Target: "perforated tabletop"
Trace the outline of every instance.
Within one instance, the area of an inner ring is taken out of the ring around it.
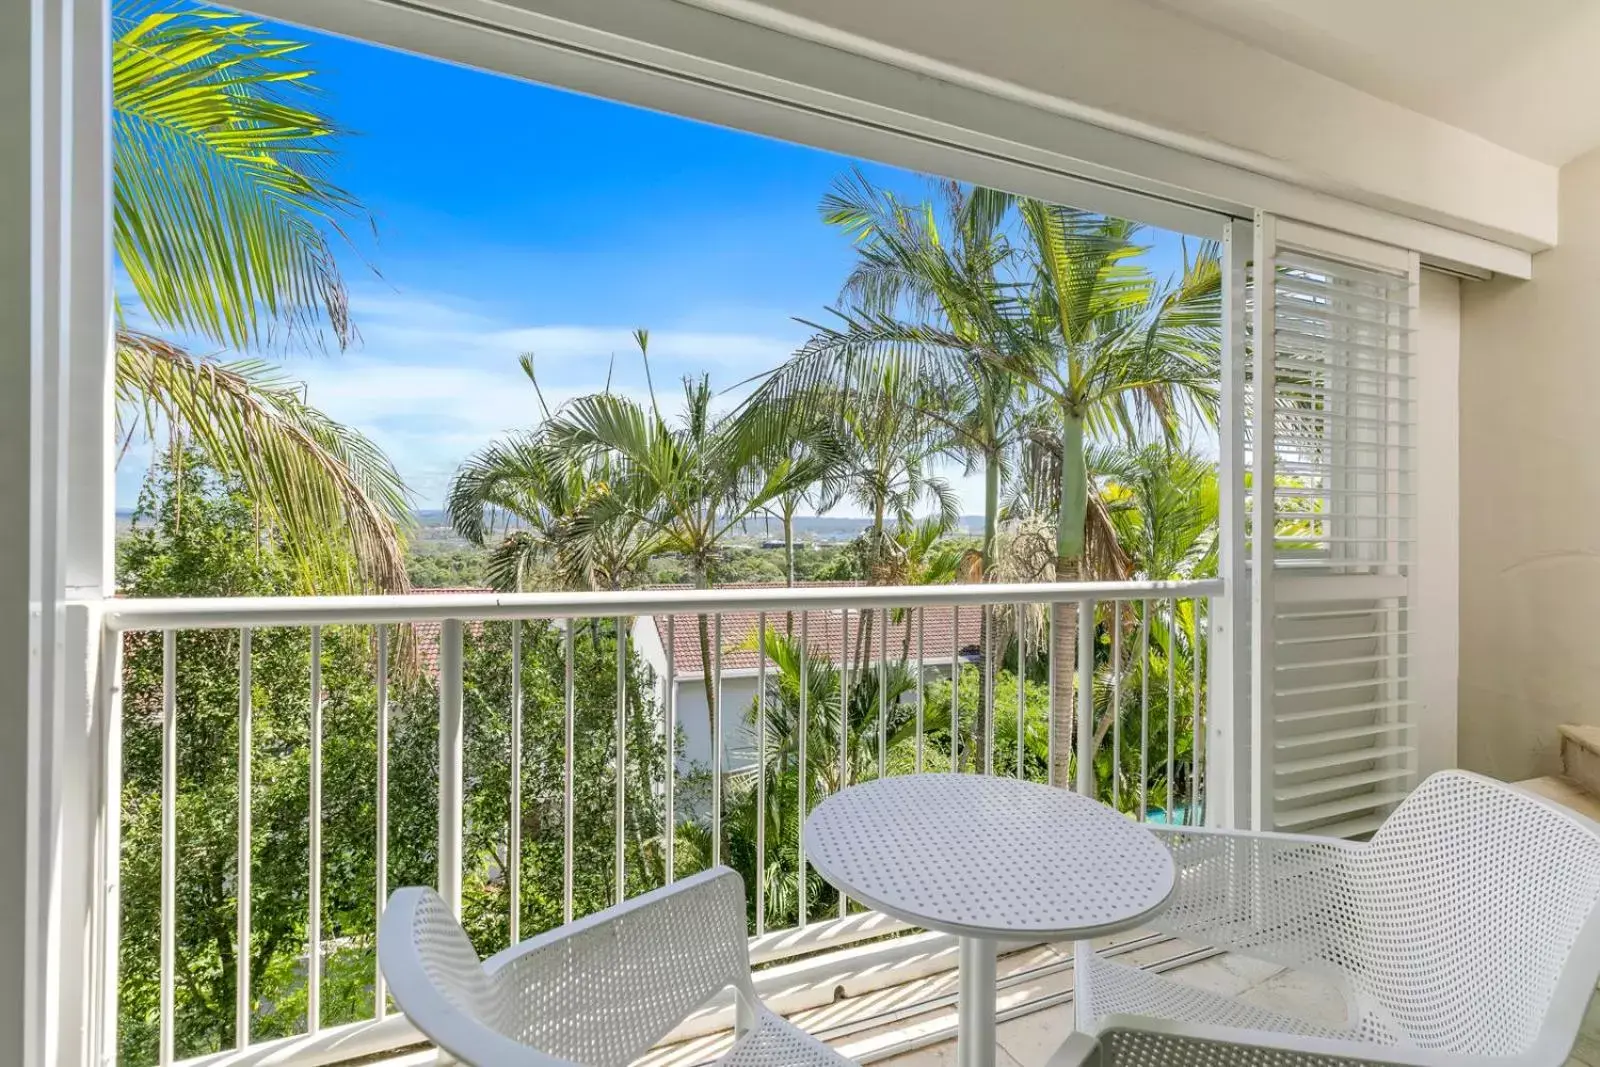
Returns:
[[[1015,935],[1060,938],[1093,937],[1138,925],[1165,906],[1174,888],[1174,867],[1168,850],[1146,829],[1096,802],[1068,791],[1008,778],[963,774],[926,774],[888,778],[852,787],[822,802],[806,820],[806,855],[823,877],[849,896],[894,917],[933,930],[974,938],[1007,939]]]

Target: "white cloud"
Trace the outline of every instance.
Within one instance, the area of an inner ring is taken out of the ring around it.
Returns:
[[[308,401],[334,418],[367,434],[389,455],[424,509],[441,506],[451,476],[468,455],[510,430],[532,428],[543,418],[536,393],[516,361],[521,353],[533,351],[545,401],[553,409],[572,398],[603,389],[610,370],[612,391],[645,402],[649,396],[630,326],[609,324],[523,324],[508,322],[468,300],[432,294],[409,294],[367,289],[352,294],[352,310],[361,328],[362,345],[347,353],[285,359],[283,373],[305,383]],[[677,411],[680,376],[709,373],[721,407],[730,408],[749,390],[738,383],[780,363],[805,339],[806,327],[785,321],[782,332],[651,329],[651,369],[664,410]],[[144,465],[136,448],[119,471],[119,497],[124,506],[132,503]],[[954,467],[945,473],[966,502],[982,498],[977,479],[965,477]]]

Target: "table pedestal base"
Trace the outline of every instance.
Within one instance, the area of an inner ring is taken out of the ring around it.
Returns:
[[[958,1004],[957,1067],[994,1067],[996,1056],[997,942],[993,940],[963,937],[959,941],[958,976],[959,983]]]

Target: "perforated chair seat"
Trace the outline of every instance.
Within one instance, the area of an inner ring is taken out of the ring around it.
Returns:
[[[1353,1064],[1405,1064],[1420,1067],[1561,1067],[1570,1053],[1600,973],[1600,825],[1521,789],[1461,771],[1432,775],[1395,810],[1368,843],[1293,835],[1153,827],[1172,852],[1179,875],[1171,906],[1148,925],[1189,942],[1235,952],[1329,978],[1344,988],[1351,1015],[1346,1025],[1329,1027],[1184,986],[1178,981],[1116,965],[1081,943],[1077,950],[1079,1031],[1056,1055],[1055,1067],[1097,1062],[1103,1067],[1329,1067]]]
[[[728,989],[734,992],[737,1040],[720,1062],[731,1067],[848,1067],[849,1061],[763,1007],[750,977],[743,882],[735,871],[719,866],[479,960],[466,934],[437,893],[420,887],[397,890],[384,912],[379,937],[380,964],[394,1000],[406,1017],[437,1046],[469,1067],[625,1067],[656,1044],[688,1016]]]

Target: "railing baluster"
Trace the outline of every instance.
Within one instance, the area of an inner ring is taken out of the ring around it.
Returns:
[[[675,615],[669,614],[667,618],[667,631],[665,657],[667,669],[665,692],[666,718],[665,728],[666,746],[664,785],[664,848],[665,881],[669,884],[675,881],[675,843],[676,831],[675,808],[676,739],[677,721],[675,662]]]
[[[521,620],[511,620],[511,739],[509,797],[509,822],[507,852],[507,884],[509,900],[508,929],[508,945],[520,943],[520,916],[522,837],[522,745],[523,725]]]
[[[616,670],[615,773],[614,826],[614,903],[621,903],[626,897],[625,849],[627,728],[627,636],[624,617],[615,618]]]
[[[1203,772],[1204,739],[1202,709],[1202,664],[1205,648],[1202,642],[1202,607],[1205,602],[1197,598],[1192,601],[1192,632],[1191,639],[1193,676],[1191,702],[1191,726],[1193,734],[1190,775],[1190,801],[1187,821],[1192,825],[1199,825],[1201,818],[1201,776]]]
[[[320,1028],[320,991],[322,967],[321,950],[321,847],[322,801],[321,784],[322,758],[321,627],[313,626],[310,631],[310,675],[309,836],[308,908],[307,927],[307,1024],[309,1033],[316,1034]]]
[[[765,611],[758,613],[757,681],[758,685],[757,697],[756,838],[756,864],[754,873],[755,917],[755,930],[757,937],[765,933],[765,886],[767,738],[767,617]]]
[[[1168,695],[1167,720],[1166,786],[1165,823],[1173,826],[1178,795],[1175,779],[1176,688],[1175,662],[1176,658],[1178,621],[1177,602],[1175,598],[1169,604],[1168,616],[1167,681]]]
[[[1017,633],[1017,643],[1016,684],[1017,693],[1016,758],[1016,777],[1020,780],[1025,780],[1026,661],[1026,615],[1027,605],[1020,603],[1015,606]]]
[[[1141,678],[1140,780],[1139,799],[1139,821],[1146,821],[1148,816],[1148,795],[1149,777],[1148,762],[1149,740],[1149,647],[1152,601],[1145,599],[1140,602],[1141,633],[1140,644]]]
[[[388,625],[380,624],[377,628],[377,649],[376,680],[377,700],[376,717],[377,781],[376,786],[375,871],[376,899],[374,942],[376,938],[376,925],[382,914],[387,896],[388,835],[388,775],[389,719],[390,713],[388,691]],[[374,987],[375,1017],[382,1020],[387,1014],[386,984],[374,950]]]
[[[925,608],[915,608],[917,620],[917,658],[915,679],[916,685],[916,712],[915,765],[917,774],[924,771],[924,747],[925,714],[924,691],[926,667],[925,654]]]
[[[564,742],[563,797],[563,922],[570,923],[573,918],[574,895],[575,757],[575,703],[574,632],[576,621],[570,617],[565,620],[563,643],[564,667]]]
[[[453,914],[459,917],[461,913],[463,802],[464,787],[463,766],[463,627],[460,619],[446,619],[442,621],[439,655],[440,743],[438,872],[439,892]]]
[[[1120,810],[1121,691],[1123,675],[1121,614],[1122,603],[1119,599],[1111,602],[1112,667],[1111,678],[1112,751],[1111,789],[1113,810]]]
[[[849,607],[841,609],[841,656],[838,742],[839,754],[839,774],[836,791],[841,791],[849,785],[849,717],[850,679]],[[847,913],[847,899],[841,891],[839,897],[839,915],[842,919]],[[858,627],[864,628],[870,615],[870,609],[863,609]],[[870,649],[864,649],[864,657],[870,658]]]
[[[800,690],[799,695],[797,752],[797,808],[798,812],[797,863],[797,922],[802,929],[808,922],[807,883],[805,833],[805,819],[809,813],[807,803],[809,772],[808,754],[809,654],[809,612],[801,612]]]
[[[1093,700],[1095,631],[1094,626],[1095,602],[1087,599],[1079,601],[1077,672],[1078,686],[1076,725],[1077,731],[1077,793],[1094,798],[1094,736],[1096,727]]]
[[[951,655],[951,689],[950,734],[950,772],[960,771],[961,765],[960,724],[959,698],[960,664],[959,606],[952,606]]]
[[[994,770],[995,703],[994,694],[995,675],[994,668],[994,647],[993,634],[995,613],[991,605],[982,605],[983,665],[981,704],[981,743],[983,747],[984,773],[992,775]]]
[[[235,1030],[236,1048],[243,1050],[249,1045],[251,1010],[250,994],[252,842],[251,838],[252,792],[252,716],[251,629],[242,628],[240,648],[239,736],[238,837],[236,864],[237,898],[235,970]]]
[[[723,720],[721,667],[722,617],[720,613],[713,616],[712,662],[711,667],[713,680],[714,708],[711,725],[711,746],[713,763],[712,788],[712,865],[720,865],[722,855],[723,779],[725,767],[722,732]]]
[[[1048,620],[1047,631],[1046,667],[1048,680],[1047,695],[1047,726],[1046,785],[1055,786],[1057,719],[1057,703],[1059,698],[1056,670],[1058,635],[1055,628],[1057,614],[1054,601],[1044,604]]]
[[[169,629],[162,632],[163,645],[162,748],[160,893],[159,1028],[159,1062],[164,1067],[174,1060],[175,981],[176,839],[177,749],[177,679],[176,632]]]
[[[879,672],[878,772],[878,777],[885,777],[887,772],[886,758],[887,754],[888,648],[888,624],[889,614],[887,609],[880,609],[879,616],[880,641]]]

